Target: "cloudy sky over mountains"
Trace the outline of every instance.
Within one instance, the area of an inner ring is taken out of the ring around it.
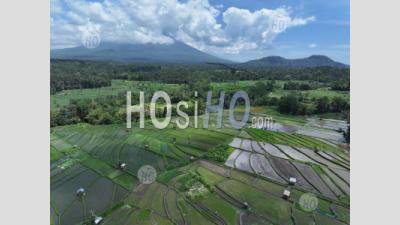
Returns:
[[[185,1],[171,0],[103,0],[99,1],[65,0],[51,0],[51,49],[71,47],[82,45],[81,39],[83,34],[89,30],[94,30],[100,34],[102,41],[130,43],[142,43],[169,44],[175,41],[181,41],[195,48],[220,57],[238,61],[242,61],[272,55],[278,55],[290,58],[303,57],[313,54],[323,54],[345,63],[349,63],[349,1],[304,0],[249,0],[245,1],[237,0],[228,1],[220,0],[189,0]]]

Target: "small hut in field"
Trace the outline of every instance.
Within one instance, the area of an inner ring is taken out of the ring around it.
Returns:
[[[283,192],[283,196],[282,197],[286,200],[288,200],[290,197],[291,192],[289,190],[285,189]]]

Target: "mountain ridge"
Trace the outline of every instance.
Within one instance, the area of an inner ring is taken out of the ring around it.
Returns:
[[[50,50],[50,59],[92,60],[95,61],[112,61],[132,63],[156,63],[179,64],[221,63],[223,63],[242,68],[251,69],[287,68],[300,68],[328,66],[342,68],[350,67],[348,65],[335,61],[324,55],[313,55],[304,58],[290,59],[279,56],[269,56],[240,63],[220,58],[207,53],[203,52],[184,43],[175,41],[173,44],[134,44],[120,43],[102,42],[97,48],[89,49],[81,46],[70,48]]]
[[[292,59],[288,59],[280,56],[269,56],[253,60],[250,60],[246,62],[237,64],[239,67],[248,68],[299,68],[314,67],[329,66],[334,67],[345,68],[349,67],[348,65],[335,61],[328,57],[324,55],[311,55],[311,56],[303,58]]]
[[[217,57],[201,51],[181,42],[175,42],[172,44],[136,44],[120,43],[102,42],[97,48],[89,49],[82,46],[70,48],[50,50],[50,59],[65,59],[86,60],[105,61],[107,60],[124,62],[157,63],[195,64],[208,62],[229,63],[234,63],[234,62]]]

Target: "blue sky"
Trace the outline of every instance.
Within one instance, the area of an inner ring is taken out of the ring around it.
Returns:
[[[81,44],[81,35],[90,30],[97,30],[101,35],[102,41],[137,43],[146,43],[169,44],[175,41],[181,41],[198,49],[217,56],[237,61],[243,61],[273,55],[277,55],[289,58],[296,58],[319,54],[326,55],[335,60],[349,64],[350,22],[350,5],[349,0],[251,0],[183,0],[101,0],[93,1],[73,0],[51,0],[51,49],[77,46]],[[284,24],[283,29],[276,29],[276,23]]]
[[[265,50],[265,55],[277,55],[290,58],[295,58],[308,56],[314,54],[321,54],[326,55],[338,61],[350,64],[350,0],[335,0],[331,1],[323,0],[248,0],[244,1],[240,0],[233,0],[229,1],[223,0],[210,0],[210,4],[223,6],[223,10],[233,6],[243,8],[253,11],[263,8],[277,8],[283,6],[288,6],[292,8],[294,16],[316,16],[315,21],[305,26],[289,29],[277,36],[270,50]],[[221,17],[218,18],[221,22]]]

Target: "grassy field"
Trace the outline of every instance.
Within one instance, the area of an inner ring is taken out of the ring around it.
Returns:
[[[112,85],[108,87],[104,87],[91,89],[81,89],[65,90],[51,96],[51,109],[59,108],[68,105],[71,99],[93,99],[99,97],[111,96],[115,96],[124,93],[127,91],[132,91],[132,93],[141,91],[145,91],[145,93],[151,93],[151,96],[155,91],[162,90],[168,92],[180,87],[180,85],[176,84],[164,84],[155,82],[137,81],[116,80],[112,80]]]
[[[126,91],[138,92],[141,90],[147,93],[153,93],[159,90],[163,90],[169,93],[174,93],[174,89],[183,87],[182,85],[176,84],[165,84],[156,82],[144,81],[112,80],[111,86],[91,89],[79,89],[67,90],[56,93],[58,94],[51,95],[51,109],[62,107],[67,105],[71,99],[93,99],[99,97],[110,96],[114,96],[122,93],[126,93]],[[259,81],[253,80],[246,81],[211,83],[211,88],[214,92],[222,90],[226,92],[232,91],[233,92],[239,90],[246,89],[255,85]],[[303,94],[308,98],[317,98],[326,96],[330,98],[337,97],[348,99],[350,95],[349,91],[333,91],[326,87],[322,87],[314,90],[300,91]],[[275,81],[275,85],[276,89],[270,94],[270,97],[280,97],[295,92],[290,90],[283,90],[283,84],[288,81]],[[305,83],[305,81],[290,81],[293,82]]]
[[[334,91],[327,87],[323,87],[312,90],[301,91],[285,90],[283,88],[284,83],[289,81],[285,81],[275,80],[275,87],[274,91],[269,94],[269,97],[275,97],[280,98],[283,96],[296,93],[296,94],[301,93],[305,98],[310,99],[323,97],[327,97],[331,99],[335,97],[340,97],[349,101],[350,99],[350,91]],[[253,104],[251,111],[253,113],[264,113],[272,117],[278,122],[286,124],[304,125],[306,122],[306,116],[300,116],[283,114],[278,112],[276,106],[254,106]],[[214,83],[210,83],[213,91],[218,91],[223,90],[226,92],[233,92],[239,90],[246,90],[251,87],[255,85],[259,81],[253,80],[248,80],[244,81]],[[343,115],[335,113],[324,113],[317,116],[324,118],[343,119]],[[296,80],[292,80],[289,82],[302,83],[307,83],[307,81]],[[245,109],[242,107],[238,107],[237,111],[240,112]]]
[[[330,98],[337,97],[341,97],[347,99],[349,99],[350,94],[349,91],[334,91],[327,87],[322,87],[312,90],[300,91],[303,94],[308,98],[317,98],[326,96]],[[255,84],[260,81],[256,80],[244,80],[246,81],[229,82],[211,83],[211,87],[212,87],[214,91],[223,90],[227,92],[230,91],[234,91],[248,88],[255,85]],[[288,94],[298,91],[284,90],[283,87],[284,83],[289,82],[287,81],[275,80],[275,89],[271,94],[270,92],[270,97],[281,97]],[[290,82],[299,83],[306,83],[309,81],[294,80],[290,80]]]
[[[306,117],[304,116],[298,116],[283,114],[278,112],[276,108],[277,107],[262,107],[262,111],[261,109],[260,111],[270,116],[275,120],[278,122],[285,124],[292,125],[304,125],[306,122]]]
[[[322,87],[324,88],[313,89],[315,90],[296,91],[288,90],[278,89],[274,91],[270,94],[270,97],[278,97],[278,98],[283,96],[286,95],[299,92],[305,96],[305,97],[310,99],[315,98],[326,97],[331,98],[336,97],[340,97],[345,99],[349,99],[350,95],[349,91],[335,91],[328,89],[330,88]]]
[[[239,214],[239,210],[238,210],[227,202],[217,195],[208,195],[205,199],[204,198],[201,202],[208,208],[219,213],[217,214],[219,215],[226,221],[228,225],[233,225],[237,224],[237,222]]]
[[[252,210],[257,214],[265,215],[268,218],[274,219],[271,222],[278,224],[290,224],[290,203],[289,203],[281,198],[261,192],[254,188],[250,186],[236,181],[230,180],[225,182],[218,185],[220,188],[234,198],[242,202],[247,202]]]

